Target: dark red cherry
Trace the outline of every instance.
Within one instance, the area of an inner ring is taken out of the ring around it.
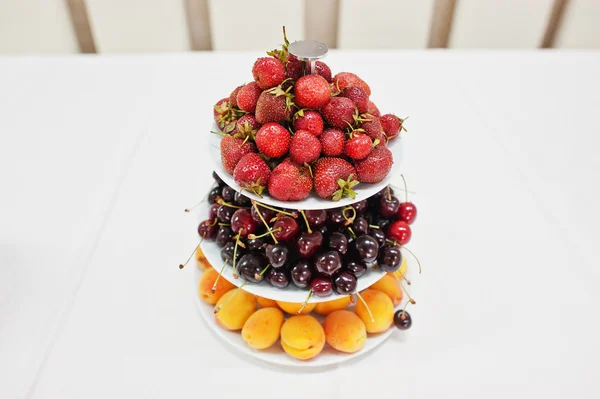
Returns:
[[[333,278],[333,282],[336,290],[339,294],[344,295],[351,294],[356,290],[357,284],[357,278],[351,273],[347,271],[340,271],[335,274]]]
[[[306,210],[305,213],[307,219],[312,229],[315,229],[320,227],[326,223],[327,219],[327,214],[325,210]]]
[[[267,259],[263,255],[255,253],[248,253],[241,257],[239,261],[236,264],[237,271],[240,276],[246,280],[250,282],[257,283],[263,280],[264,276],[260,274],[264,269],[267,265]]]
[[[228,242],[231,241],[232,237],[233,237],[233,233],[230,227],[228,226],[219,226],[216,236],[215,240],[218,246],[221,248]]]
[[[290,273],[286,268],[280,268],[276,269],[274,268],[270,268],[267,273],[267,277],[266,278],[269,283],[273,286],[280,289],[286,288],[290,283],[291,278]]]
[[[285,244],[280,243],[278,244],[270,244],[266,246],[265,253],[267,258],[270,264],[275,268],[279,268],[287,262],[288,258],[289,250]]]
[[[328,251],[319,255],[315,259],[315,266],[318,272],[322,273],[323,275],[330,276],[339,270],[342,266],[342,260],[339,252],[335,251]]]
[[[376,220],[375,225],[379,226],[381,230],[386,231],[388,227],[391,223],[391,220],[383,218],[382,219],[381,217]]]
[[[343,254],[347,253],[348,247],[348,241],[347,237],[343,234],[339,232],[334,232],[330,234],[328,247],[331,249],[336,250]]]
[[[359,236],[367,233],[369,229],[369,224],[366,219],[362,217],[357,217],[352,225],[352,229],[357,236]]]
[[[236,205],[245,207],[251,205],[251,202],[249,198],[238,192],[235,192],[233,199],[233,201]]]
[[[234,196],[236,192],[234,189],[228,186],[224,186],[222,189],[221,194],[221,196],[225,202],[231,202],[234,200]]]
[[[387,195],[382,195],[380,199],[380,203],[379,212],[382,216],[387,217],[391,217],[397,214],[399,209],[400,203],[397,197],[393,196],[388,197]]]
[[[333,293],[333,284],[330,278],[323,276],[318,276],[313,278],[310,284],[313,294],[320,297],[327,297]]]
[[[310,258],[316,254],[320,249],[323,243],[323,235],[318,231],[314,231],[310,233],[305,232],[301,233],[298,239],[296,244],[297,250],[300,256],[304,258]]]
[[[351,259],[346,261],[344,269],[350,272],[358,278],[365,274],[367,270],[367,266],[359,259]]]
[[[265,237],[259,237],[261,238],[248,239],[246,242],[247,249],[251,251],[260,251],[264,250],[267,245],[267,242],[265,241]]]
[[[218,229],[217,223],[214,223],[214,221],[204,220],[206,221],[201,222],[198,227],[198,233],[200,237],[204,239],[211,240],[215,238],[217,233],[217,229]]]
[[[398,219],[405,222],[409,225],[413,223],[417,216],[417,208],[413,203],[409,202],[405,202],[400,204],[398,215]]]
[[[223,190],[219,187],[216,187],[210,190],[208,197],[208,201],[211,205],[212,204],[216,203],[216,199],[221,196],[221,191]]]
[[[379,251],[377,262],[378,267],[382,270],[386,272],[393,272],[397,271],[400,267],[402,259],[402,255],[399,246],[391,244],[385,244]]]
[[[374,238],[375,238],[381,248],[385,244],[386,240],[386,236],[383,230],[381,229],[370,228],[368,234]]]
[[[372,237],[368,235],[362,235],[355,240],[355,246],[358,251],[361,260],[367,263],[372,263],[377,259],[379,248],[377,241]]]
[[[214,221],[215,218],[218,218],[217,214],[219,206],[218,204],[212,204],[209,209],[208,220],[213,221]]]
[[[412,319],[409,313],[405,311],[401,310],[399,310],[395,312],[394,317],[394,323],[397,328],[401,330],[406,330],[410,328],[412,324]]]
[[[220,252],[221,260],[229,262],[227,263],[232,264],[235,251],[236,263],[247,251],[242,247],[238,246],[237,250],[235,250],[235,242],[227,242]]]
[[[397,242],[401,245],[405,245],[410,241],[411,237],[411,228],[406,222],[398,220],[391,223],[387,230],[387,238],[391,240],[395,240]]]
[[[234,213],[231,218],[231,229],[236,233],[234,234],[240,233],[241,236],[246,236],[250,234],[254,233],[258,225],[256,221],[252,217],[250,212],[246,209],[237,209]]]
[[[228,206],[222,205],[218,208],[217,212],[217,216],[219,220],[219,222],[227,224],[229,224],[231,220],[232,215],[235,213],[236,209]]]
[[[275,215],[274,211],[271,210],[260,206],[258,206],[260,213],[266,222],[269,223],[270,221]],[[258,223],[263,223],[258,215],[259,215],[257,212],[255,207],[253,206],[251,209],[251,214],[253,219]]]
[[[358,214],[362,214],[367,208],[367,200],[362,200],[353,204],[352,205]]]
[[[346,220],[343,215],[342,212],[342,208],[333,208],[335,209],[330,209],[326,212],[330,222],[335,225],[343,224]]]
[[[215,181],[219,186],[223,186],[225,185],[224,181],[220,178],[216,172],[217,171],[213,171],[212,174],[212,176]]]
[[[283,216],[276,221],[273,226],[273,232],[276,238],[281,241],[285,241],[289,240],[297,235],[299,231],[299,226],[295,219],[289,216]]]
[[[292,281],[296,286],[300,288],[304,288],[308,287],[312,278],[313,274],[313,267],[311,261],[302,259],[292,267],[291,271],[291,275]]]

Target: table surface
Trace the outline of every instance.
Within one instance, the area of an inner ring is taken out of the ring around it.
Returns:
[[[0,57],[0,180],[3,184],[0,199],[0,397],[9,398],[197,397],[206,394],[221,397],[361,397],[380,389],[409,397],[504,398],[508,397],[598,397],[597,372],[600,328],[595,313],[600,302],[599,241],[598,189],[600,120],[597,116],[600,52],[456,51],[331,52],[327,60],[333,71],[352,70],[368,81],[381,111],[409,115],[402,168],[420,211],[411,243],[425,270],[413,283],[413,329],[397,334],[375,352],[337,367],[310,371],[276,368],[239,356],[209,332],[194,307],[193,267],[180,271],[177,266],[195,245],[194,221],[182,210],[202,197],[211,183],[210,165],[203,148],[214,102],[251,77],[250,68],[258,53],[210,53],[130,56]]]

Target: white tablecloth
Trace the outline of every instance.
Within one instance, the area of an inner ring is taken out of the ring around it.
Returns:
[[[257,53],[206,53],[174,55],[44,58],[0,58],[0,223],[0,397],[12,398],[243,397],[366,397],[382,387],[390,395],[411,397],[597,397],[600,393],[596,383],[600,329],[595,314],[600,300],[597,246],[600,212],[596,205],[600,122],[598,107],[600,52],[333,52],[326,59],[333,71],[352,70],[368,81],[380,110],[409,116],[402,167],[420,211],[410,246],[424,264],[424,273],[413,281],[413,328],[404,335],[397,334],[372,354],[341,366],[310,373],[278,369],[237,355],[208,331],[194,305],[193,266],[181,271],[176,267],[196,244],[195,222],[181,210],[201,199],[210,183],[210,165],[203,148],[212,116],[212,104],[251,77],[250,70]]]

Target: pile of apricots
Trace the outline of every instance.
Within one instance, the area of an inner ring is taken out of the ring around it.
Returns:
[[[207,261],[199,247],[196,253],[197,266],[204,271],[198,285],[198,293],[202,301],[220,308],[215,315],[215,321],[222,328],[232,331],[240,331],[243,339],[251,348],[262,350],[272,347],[279,341],[282,348],[288,355],[301,360],[307,360],[317,356],[327,344],[339,352],[353,353],[362,349],[366,342],[368,334],[385,332],[394,323],[394,307],[402,302],[403,292],[399,281],[406,273],[408,267],[404,258],[399,271],[387,274],[369,288],[360,293],[368,307],[361,301],[356,301],[354,308],[348,309],[352,302],[350,295],[332,301],[308,304],[301,310],[303,304],[277,301],[257,296],[237,288],[223,277],[219,279],[213,292],[218,273]],[[312,312],[325,317],[323,323],[313,316]]]

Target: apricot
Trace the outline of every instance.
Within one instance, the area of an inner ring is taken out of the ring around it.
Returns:
[[[388,295],[391,299],[394,306],[398,305],[401,301],[403,297],[403,292],[397,279],[391,274],[386,274],[378,281],[374,284],[369,287],[371,289],[377,290],[382,292]]]
[[[265,307],[254,312],[248,319],[243,326],[241,334],[243,339],[247,342],[249,346],[255,349],[266,349],[276,343],[279,338],[281,327],[284,321],[284,316],[282,311],[276,307]]]
[[[277,305],[283,310],[289,314],[296,315],[298,311],[302,307],[302,303],[295,303],[279,301],[276,301]],[[300,315],[304,315],[309,313],[315,308],[316,304],[314,303],[308,303],[302,311]]]
[[[325,334],[322,326],[314,317],[307,315],[301,315],[291,317],[284,322],[281,328],[281,344],[284,351],[293,357],[302,360],[307,360],[319,354],[322,350],[326,341]]]
[[[391,299],[383,292],[372,289],[367,289],[360,294],[366,303],[371,312],[374,321],[371,320],[371,317],[364,303],[359,298],[356,302],[355,312],[365,324],[367,333],[378,333],[386,331],[389,328],[393,321],[394,307]]]
[[[199,281],[198,290],[200,297],[203,301],[210,304],[214,304],[228,291],[236,287],[223,277],[219,278],[216,288],[216,290],[213,294],[211,291],[215,281],[218,277],[218,273],[215,269],[211,268],[203,273]]]
[[[329,314],[326,318],[323,325],[327,342],[330,346],[339,351],[349,353],[353,353],[361,349],[365,344],[367,338],[367,334],[365,325],[361,318],[351,311],[345,310],[338,310]]]
[[[259,305],[263,308],[267,308],[272,307],[276,308],[277,306],[277,302],[274,300],[258,296],[256,296],[257,301]]]
[[[397,279],[402,280],[403,280],[403,276],[406,276],[407,271],[408,267],[406,257],[402,255],[402,259],[400,268],[395,272],[393,272],[393,274]]]
[[[201,248],[198,246],[195,253],[195,256],[197,267],[202,270],[212,269],[211,265],[206,258]]]
[[[217,302],[216,307],[222,306],[219,311],[215,315],[215,319],[218,325],[229,330],[240,330],[248,319],[255,311],[257,307],[257,304],[255,296],[241,289],[233,289],[226,292]]]
[[[351,301],[350,296],[343,296],[343,297],[330,301],[317,303],[314,309],[316,313],[323,315],[328,315],[333,312],[339,310],[344,309],[350,305]]]

